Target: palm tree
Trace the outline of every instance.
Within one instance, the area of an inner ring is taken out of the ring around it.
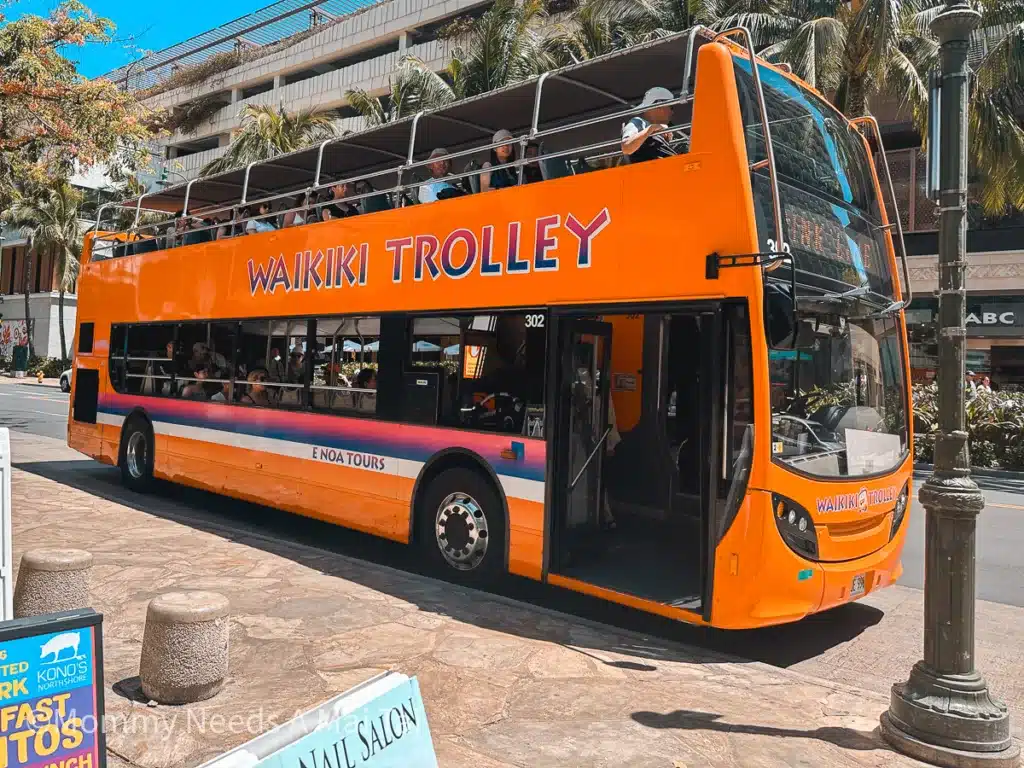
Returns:
[[[255,162],[267,160],[278,155],[297,150],[330,138],[338,134],[331,118],[326,112],[314,110],[302,110],[294,113],[264,105],[246,105],[242,112],[242,127],[225,154],[205,165],[199,174],[203,176],[219,173]]]
[[[546,41],[546,48],[555,65],[564,66],[577,63],[610,53],[624,46],[627,31],[616,23],[617,16],[608,12],[608,0],[589,0],[579,6],[568,21],[551,34]]]
[[[66,291],[72,288],[79,270],[82,245],[82,235],[78,213],[81,196],[66,180],[58,180],[48,188],[23,194],[3,216],[5,223],[28,234],[29,243],[26,248],[26,258],[24,290],[26,324],[29,328],[30,355],[32,355],[31,342],[32,335],[29,302],[33,252],[38,254],[48,249],[53,255],[58,283],[58,320],[62,360],[66,361],[68,357],[64,320],[64,303]]]
[[[531,77],[551,68],[554,64],[548,52],[541,24],[547,16],[543,0],[498,0],[485,13],[465,27],[463,45],[456,45],[448,69],[455,95],[460,98],[482,94]]]
[[[802,20],[792,33],[761,51],[767,58],[790,63],[795,73],[827,95],[850,117],[866,115],[872,98],[890,97],[911,110],[923,136],[927,133],[928,73],[938,65],[938,45],[928,26],[943,5],[940,0],[863,0],[850,6],[840,0],[790,0],[790,15]],[[973,43],[993,29],[1005,35],[978,60],[972,60],[969,159],[982,184],[981,204],[986,213],[999,214],[1010,208],[1024,208],[1024,179],[1017,169],[1024,166],[1024,130],[1018,117],[1024,110],[1024,1],[976,0],[982,18]],[[972,46],[972,50],[984,50],[980,44]]]
[[[409,56],[402,59],[395,71],[389,78],[389,93],[387,98],[373,97],[361,88],[346,91],[345,97],[349,104],[363,116],[368,127],[374,127],[399,120],[412,115],[421,110],[431,110],[455,101],[454,91],[446,81],[417,58]]]

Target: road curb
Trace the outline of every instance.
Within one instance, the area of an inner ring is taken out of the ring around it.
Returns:
[[[1024,472],[1017,471],[987,468],[976,468],[972,467],[970,471],[973,476],[1019,480],[1024,482]],[[934,471],[934,465],[922,463],[915,463],[913,467],[915,472],[919,471],[930,472]]]
[[[5,384],[15,386],[29,387],[39,389],[60,391],[60,387],[59,383],[47,384],[43,384],[33,381],[27,381],[8,378],[0,379],[0,385]]]

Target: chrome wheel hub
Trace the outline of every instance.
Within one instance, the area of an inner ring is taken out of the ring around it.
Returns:
[[[489,538],[487,520],[481,507],[471,496],[463,493],[454,493],[446,497],[439,506],[435,520],[435,535],[437,543],[446,562],[457,570],[464,571],[473,570],[482,562],[487,550]]]
[[[148,449],[146,437],[144,433],[137,431],[130,436],[126,450],[126,461],[128,470],[131,477],[137,480],[142,478],[146,472],[148,464]]]

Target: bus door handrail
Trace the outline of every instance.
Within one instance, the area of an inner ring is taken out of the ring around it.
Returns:
[[[568,491],[572,492],[598,451],[602,446],[612,430],[612,426],[608,425],[603,434],[589,455],[581,468],[569,486]]]
[[[876,118],[872,116],[861,116],[850,121],[854,126],[868,125],[874,133],[888,190],[893,209],[893,220],[887,225],[890,227],[895,226],[903,275],[903,290],[901,291],[902,309],[906,309],[912,301],[913,295],[910,279],[908,263],[904,239],[904,235],[890,170],[883,144],[880,129]]]

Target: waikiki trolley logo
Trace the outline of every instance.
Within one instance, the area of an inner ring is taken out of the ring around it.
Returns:
[[[459,227],[442,237],[424,233],[388,239],[381,248],[372,248],[368,242],[300,251],[291,258],[284,254],[247,260],[247,273],[250,296],[364,287],[370,280],[370,262],[384,261],[392,283],[435,281],[439,279],[457,280],[472,274],[495,277],[558,271],[564,268],[587,269],[592,265],[595,239],[611,224],[611,214],[606,206],[591,218],[579,218],[571,212],[537,217],[534,221],[513,221],[499,228],[490,224],[474,229]]]
[[[895,502],[899,494],[899,490],[895,485],[878,489],[869,489],[863,486],[858,492],[848,493],[841,493],[826,497],[818,497],[815,502],[817,512],[821,514],[836,513],[856,510],[863,514],[867,514],[872,506]]]

